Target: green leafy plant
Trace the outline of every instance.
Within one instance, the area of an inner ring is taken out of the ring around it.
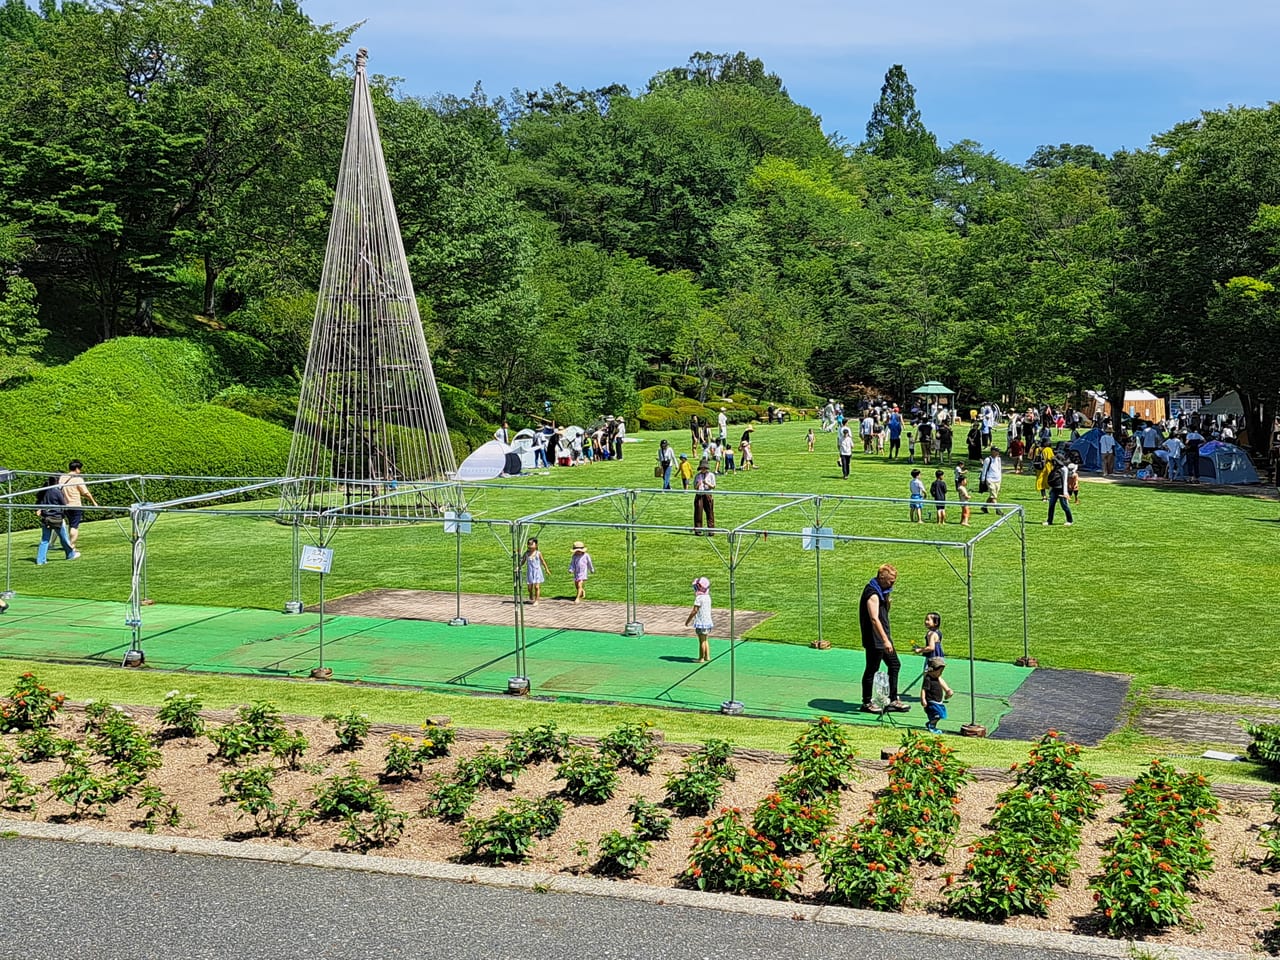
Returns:
[[[108,716],[121,709],[108,702],[91,699],[86,701],[83,709],[86,731],[91,732],[97,731]]]
[[[1247,757],[1265,766],[1272,777],[1280,776],[1280,723],[1255,723],[1241,720],[1241,725],[1245,733],[1253,739],[1247,748]]]
[[[686,765],[683,769],[670,775],[666,780],[664,804],[680,816],[706,816],[720,799],[724,788],[723,780],[712,770],[702,765]]]
[[[25,672],[16,680],[7,697],[0,701],[0,730],[7,732],[16,732],[47,727],[51,725],[65,701],[65,694],[56,693],[40,682],[32,672]]]
[[[628,812],[631,816],[635,834],[643,840],[665,840],[669,835],[672,822],[671,817],[667,816],[659,806],[637,794],[628,808]]]
[[[756,808],[752,817],[752,826],[763,836],[773,841],[779,853],[785,856],[796,856],[814,852],[836,821],[837,807],[820,803],[813,805],[776,792],[765,797]]]
[[[135,824],[149,834],[154,834],[160,826],[178,827],[182,820],[181,814],[177,807],[158,785],[144,784],[141,789],[137,809],[143,811],[143,815]]]
[[[830,840],[819,848],[818,859],[822,871],[827,898],[833,903],[859,908],[883,911],[897,911],[902,909],[912,892],[912,877],[910,867],[913,852],[904,838],[880,826],[872,817],[864,818],[841,837]]]
[[[379,775],[379,779],[384,782],[401,782],[407,779],[412,779],[421,774],[426,761],[419,741],[412,737],[400,734],[392,734],[389,739],[383,770]]]
[[[457,737],[457,731],[450,725],[427,720],[421,725],[424,735],[419,744],[418,754],[424,761],[447,756]]]
[[[710,771],[722,781],[736,781],[737,770],[730,761],[734,751],[733,746],[727,741],[719,739],[711,739],[704,742],[701,748],[688,759],[691,763]]]
[[[1280,788],[1272,790],[1269,796],[1272,808],[1271,812],[1272,816],[1271,821],[1262,827],[1259,834],[1259,839],[1264,851],[1261,866],[1265,869],[1273,871],[1280,870]]]
[[[90,814],[99,817],[104,816],[109,805],[115,797],[115,786],[106,778],[95,775],[89,767],[88,759],[82,751],[76,751],[64,756],[64,769],[49,781],[48,788],[54,798],[72,807],[71,819],[78,819]]]
[[[705,890],[728,892],[783,899],[796,895],[806,869],[801,862],[786,860],[776,852],[776,844],[742,822],[740,809],[723,809],[719,816],[706,822],[695,834],[683,880]]]
[[[242,706],[237,710],[237,720],[211,731],[209,735],[215,746],[213,757],[231,763],[237,763],[246,757],[273,750],[277,743],[287,737],[287,732],[281,720],[278,708],[270,702],[258,701],[253,704]]]
[[[12,757],[5,752],[0,757],[0,808],[13,811],[28,811],[34,808],[34,799],[40,790],[31,779],[14,761]]]
[[[948,874],[944,893],[954,914],[963,918],[998,923],[1018,914],[1045,916],[1057,885],[1065,882],[1077,865],[1072,854],[1051,843],[1040,844],[1034,836],[1019,832],[1005,832],[979,838],[969,848],[969,856],[958,883],[953,875]]]
[[[622,725],[600,740],[599,747],[601,754],[610,757],[617,766],[631,769],[643,775],[649,772],[659,753],[656,735],[650,722],[637,722]]]
[[[276,769],[268,765],[231,769],[219,775],[223,802],[234,803],[241,817],[250,816],[254,822],[254,834],[263,836],[295,838],[314,816],[313,812],[292,799],[282,804],[276,798],[272,784],[277,774]]]
[[[152,743],[150,738],[127,712],[113,707],[105,714],[97,725],[95,732],[87,739],[90,749],[118,767],[128,767],[141,771],[159,767],[162,762],[161,754]]]
[[[648,865],[651,842],[635,832],[625,833],[615,830],[604,834],[599,841],[599,856],[593,869],[598,873],[608,876],[630,876]]]
[[[301,768],[303,758],[309,747],[309,739],[299,730],[295,730],[292,736],[282,731],[277,734],[270,748],[272,755],[283,763],[289,770],[297,770]]]
[[[346,773],[327,778],[313,787],[316,797],[312,805],[318,820],[344,819],[355,813],[369,813],[374,811],[380,801],[385,800],[385,795],[376,783],[361,776],[357,764],[351,762]]]
[[[475,783],[496,790],[501,789],[512,790],[523,767],[519,761],[505,752],[488,745],[469,760],[468,775]]]
[[[375,798],[372,809],[347,815],[340,830],[340,836],[344,845],[361,852],[393,846],[403,835],[408,814],[396,809],[383,794]]]
[[[570,751],[566,760],[558,767],[555,778],[566,782],[561,792],[576,804],[603,804],[612,797],[619,780],[619,773],[610,758],[596,754],[582,747]]]
[[[789,771],[778,783],[779,792],[799,800],[818,801],[834,792],[845,789],[859,778],[856,763],[857,752],[849,737],[848,728],[825,716],[812,721],[792,744]]]
[[[359,713],[353,710],[343,714],[327,714],[323,717],[324,721],[334,724],[337,740],[336,751],[343,752],[354,751],[363,745],[371,728],[371,721],[367,714]]]
[[[565,759],[569,746],[569,735],[557,729],[555,723],[550,722],[528,728],[509,737],[506,749],[507,755],[522,767],[547,762],[559,762]]]
[[[17,758],[24,763],[35,763],[60,758],[77,747],[74,741],[57,737],[51,728],[40,727],[21,734],[16,738]]]
[[[489,818],[468,820],[464,826],[462,841],[469,857],[491,863],[520,862],[526,859],[535,839],[550,836],[559,825],[564,806],[551,798],[534,802],[518,799],[509,807],[501,807]]]
[[[167,693],[157,715],[161,728],[159,734],[162,739],[185,738],[199,737],[205,731],[205,722],[201,714],[203,705],[199,698],[191,694],[184,695],[175,689]]]
[[[477,787],[471,783],[452,781],[441,776],[437,778],[435,788],[429,793],[422,811],[424,815],[436,817],[447,822],[456,822],[466,816],[477,795]]]

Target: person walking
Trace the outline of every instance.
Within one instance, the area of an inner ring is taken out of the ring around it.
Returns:
[[[80,554],[75,551],[68,538],[64,524],[66,516],[66,502],[58,476],[49,476],[47,486],[36,496],[39,508],[36,512],[41,524],[41,538],[37,552],[36,565],[44,565],[47,561],[47,554],[51,540],[56,533],[64,550],[66,559],[71,560],[79,558]]]
[[[591,557],[582,541],[575,541],[572,546],[572,555],[569,564],[569,571],[574,579],[576,594],[574,602],[579,603],[585,599],[585,585],[590,575],[596,571]]]
[[[1205,440],[1204,436],[1193,425],[1186,435],[1184,441],[1184,453],[1187,479],[1191,483],[1200,484],[1200,449]]]
[[[83,498],[87,498],[92,505],[98,507],[97,502],[82,476],[83,464],[79,459],[69,461],[68,472],[57,478],[66,503],[66,519],[69,541],[73,550],[77,550],[77,544],[80,524],[83,518]]]
[[[944,479],[944,472],[939,468],[935,473],[935,478],[930,487],[930,493],[935,503],[936,523],[941,524],[946,524],[946,515],[947,485]]]
[[[540,551],[537,538],[528,538],[525,553],[522,557],[522,562],[525,568],[525,578],[527,587],[529,604],[538,605],[541,598],[541,586],[545,581],[546,574],[549,572],[544,559]]]
[[[710,661],[709,634],[713,627],[711,598],[709,593],[710,579],[702,575],[691,582],[694,593],[694,604],[686,620],[686,626],[692,625],[698,638],[699,648],[697,662],[705,663]]]
[[[658,471],[662,479],[662,489],[671,490],[671,476],[676,460],[674,452],[667,439],[662,439],[657,453]]]
[[[895,712],[905,712],[910,708],[898,698],[898,680],[901,664],[892,642],[889,612],[891,601],[891,593],[898,576],[896,568],[889,564],[882,564],[863,590],[859,603],[859,623],[866,660],[866,665],[861,679],[862,711],[879,714],[882,710],[872,702],[872,693],[874,678],[882,663],[886,666],[889,684],[889,700],[884,709]]]
[[[854,447],[854,442],[851,428],[847,426],[841,426],[838,443],[839,461],[843,479],[847,480],[849,476],[851,459]]]
[[[1114,474],[1115,470],[1116,450],[1117,446],[1115,438],[1109,429],[1100,432],[1099,445],[1102,462],[1102,476],[1108,476]]]
[[[678,467],[683,489],[687,490],[694,477],[694,473],[693,468],[686,454],[681,453],[679,456],[679,467]]]
[[[1042,465],[1037,473],[1036,482],[1036,488],[1043,503],[1049,499],[1050,484],[1049,477],[1055,466],[1055,454],[1052,446],[1045,446],[1042,451]]]
[[[693,523],[696,535],[702,535],[704,520],[707,527],[714,528],[715,524],[713,492],[716,486],[716,475],[711,471],[709,462],[705,459],[700,462],[698,470],[694,477],[694,485],[695,489]],[[713,536],[712,531],[707,534]]]
[[[811,453],[814,452],[815,441],[815,437],[813,429],[809,428],[806,436],[807,452]]]
[[[900,457],[901,439],[903,428],[903,423],[901,415],[896,408],[890,414],[886,426],[889,440],[888,451],[888,459],[892,460]]]
[[[1068,495],[1068,470],[1063,458],[1053,458],[1051,448],[1046,453],[1046,466],[1048,470],[1046,481],[1049,497],[1048,517],[1043,526],[1052,526],[1054,522],[1055,507],[1060,501],[1065,517],[1065,526],[1072,526],[1073,518]]]
[[[988,457],[983,460],[979,481],[979,492],[988,492],[987,504],[997,503],[1001,487],[1003,470],[1001,456],[1001,451],[998,447],[992,446]],[[988,513],[988,507],[982,506],[982,513]]]

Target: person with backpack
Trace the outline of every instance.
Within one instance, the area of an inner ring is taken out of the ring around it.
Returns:
[[[1040,495],[1041,502],[1049,500],[1050,485],[1049,476],[1055,465],[1055,455],[1052,446],[1044,446],[1039,454],[1033,461],[1033,467],[1036,471],[1036,488]]]
[[[1048,518],[1042,525],[1053,526],[1056,505],[1060,502],[1065,516],[1065,526],[1072,526],[1073,518],[1068,495],[1068,470],[1065,458],[1052,457],[1053,450],[1049,448],[1046,452],[1046,482],[1049,499]]]
[[[36,563],[42,565],[46,564],[49,546],[56,531],[68,561],[76,559],[81,555],[73,547],[68,538],[64,524],[67,506],[66,499],[58,477],[52,475],[48,480],[48,485],[36,496],[39,508],[36,512],[41,524],[41,540],[38,548]]]
[[[988,457],[983,460],[979,481],[979,492],[988,492],[987,504],[997,503],[1002,483],[1003,467],[1001,457],[1002,452],[999,448],[992,446]],[[987,514],[988,508],[984,505],[982,512]]]

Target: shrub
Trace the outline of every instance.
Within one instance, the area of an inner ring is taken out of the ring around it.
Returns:
[[[609,876],[629,876],[648,865],[651,843],[636,832],[625,834],[615,830],[605,834],[599,841],[599,857],[594,868],[595,872]]]
[[[689,761],[691,765],[703,767],[721,779],[731,781],[736,780],[737,770],[730,761],[734,750],[733,746],[727,741],[719,739],[712,739],[704,742],[701,748],[690,757]]]
[[[849,738],[847,728],[828,717],[820,717],[809,724],[792,745],[790,771],[778,783],[779,792],[799,800],[817,801],[834,792],[844,789],[857,780],[856,749]]]
[[[1280,776],[1280,724],[1274,723],[1259,724],[1242,720],[1243,731],[1252,738],[1247,750],[1248,757],[1264,766],[1271,777]]]
[[[468,820],[463,832],[462,840],[469,857],[496,864],[507,862],[520,862],[526,859],[535,839],[549,837],[559,825],[563,806],[552,798],[532,802],[518,798],[509,808],[501,807],[489,818]]]
[[[257,701],[250,705],[241,706],[237,712],[237,720],[211,731],[209,735],[215,746],[213,757],[234,763],[245,757],[272,750],[278,742],[287,737],[287,732],[281,720],[278,708],[272,703],[265,701]]]
[[[672,819],[663,813],[660,807],[640,795],[636,795],[627,810],[631,816],[635,834],[645,840],[665,840],[669,835]]]
[[[500,751],[491,746],[486,746],[469,761],[459,764],[458,773],[460,778],[464,776],[476,786],[485,786],[491,789],[514,789],[516,780],[523,767],[521,763],[504,751]]]
[[[292,736],[282,733],[278,734],[271,747],[271,751],[274,757],[281,761],[291,770],[296,770],[300,768],[302,759],[309,746],[309,742],[305,735],[299,730],[295,730]]]
[[[676,408],[646,402],[641,405],[638,415],[640,427],[645,430],[661,432],[671,431],[687,427],[689,420],[689,415]]]
[[[0,728],[5,732],[12,732],[37,729],[50,726],[65,701],[65,694],[56,693],[40,682],[32,672],[25,672],[16,680],[7,697],[0,701]]]
[[[1264,850],[1262,865],[1265,869],[1274,871],[1280,869],[1280,788],[1271,791],[1270,798],[1272,809],[1272,820],[1261,829],[1259,838]]]
[[[434,735],[417,740],[412,737],[395,733],[390,737],[383,771],[380,775],[380,779],[387,782],[397,782],[412,778],[421,773],[426,762],[444,755],[455,732],[446,728],[431,728],[438,732]],[[448,736],[440,736],[447,730]]]
[[[705,816],[719,800],[723,792],[723,781],[712,770],[700,765],[687,765],[682,770],[670,775],[666,781],[664,804],[681,816]]]
[[[676,392],[670,385],[660,384],[641,389],[638,394],[642,404],[662,405],[671,403],[676,397]]]
[[[178,827],[182,820],[181,813],[177,807],[161,788],[153,784],[147,784],[142,787],[140,798],[136,808],[144,812],[142,817],[134,823],[149,834],[154,834],[160,826]]]
[[[375,782],[366,779],[360,775],[356,764],[351,762],[346,773],[328,778],[313,787],[316,797],[311,806],[319,820],[347,819],[352,814],[374,812],[380,802],[385,801],[385,795]]]
[[[334,724],[337,738],[337,745],[335,749],[340,752],[354,751],[363,745],[371,727],[371,723],[367,714],[359,713],[353,710],[345,714],[327,714],[322,718],[327,722]]]
[[[830,841],[821,847],[818,857],[828,899],[833,903],[859,908],[886,911],[900,911],[912,892],[912,877],[910,871],[911,851],[904,839],[881,827],[871,818],[864,818],[858,825],[850,829],[839,839]]]
[[[97,731],[87,739],[90,748],[118,768],[124,767],[142,771],[160,766],[162,762],[160,752],[152,745],[151,741],[129,714],[114,708],[101,723]]]
[[[201,715],[203,704],[194,694],[181,695],[176,689],[167,693],[157,716],[161,726],[160,736],[164,739],[180,737],[196,737],[204,733],[205,723]]]
[[[467,782],[452,781],[440,776],[435,779],[435,787],[429,794],[422,811],[424,815],[436,817],[447,822],[456,822],[465,817],[477,795],[477,785]]]
[[[28,811],[34,808],[34,797],[39,793],[39,789],[31,779],[22,771],[9,754],[0,752],[0,808],[13,811]]]
[[[223,802],[234,803],[241,818],[248,816],[254,820],[254,835],[294,838],[301,830],[314,816],[313,812],[305,808],[295,799],[282,804],[275,797],[272,783],[278,773],[273,767],[266,765],[229,770],[219,776]]]
[[[697,398],[700,392],[701,386],[701,381],[699,377],[682,374],[677,374],[672,376],[671,381],[671,386],[673,390],[692,398]]]
[[[789,861],[775,853],[775,844],[742,822],[740,809],[723,809],[717,818],[707,821],[695,834],[683,879],[703,890],[728,892],[782,899],[795,895],[804,876],[804,865],[797,861]]]
[[[751,824],[761,835],[773,841],[781,855],[792,856],[811,853],[821,844],[821,839],[835,823],[836,811],[834,807],[821,803],[812,805],[776,792],[765,797],[755,809]]]
[[[63,757],[77,747],[74,741],[57,737],[48,727],[40,727],[19,735],[16,740],[17,755],[19,760],[25,763],[35,763]]]
[[[345,818],[339,834],[343,845],[362,852],[394,845],[403,834],[407,817],[405,813],[395,809],[385,795],[377,794],[370,810],[349,813]]]
[[[566,781],[562,793],[576,804],[601,804],[607,802],[612,796],[619,779],[617,770],[607,757],[580,748],[571,752],[563,764],[557,770],[555,778]]]
[[[64,758],[64,769],[49,781],[48,786],[53,798],[72,806],[71,819],[78,819],[90,813],[99,817],[104,816],[108,805],[116,799],[116,787],[108,778],[97,776],[90,770],[87,758],[81,751],[75,751]]]
[[[641,721],[622,725],[603,738],[599,744],[601,754],[610,757],[617,766],[629,768],[642,775],[648,773],[659,752],[656,736],[650,723]]]
[[[554,723],[549,722],[514,733],[509,738],[506,750],[508,756],[522,767],[549,761],[559,762],[564,760],[568,748],[569,738],[567,734],[558,730]]]

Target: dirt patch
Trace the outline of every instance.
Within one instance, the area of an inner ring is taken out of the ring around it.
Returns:
[[[1258,828],[1270,815],[1256,790],[1248,792],[1259,799],[1223,801],[1221,820],[1206,828],[1217,866],[1194,892],[1193,925],[1152,937],[1153,943],[1201,946],[1210,941],[1218,948],[1248,951],[1256,946],[1260,932],[1270,927],[1273,915],[1260,912],[1276,902],[1276,876],[1258,871]],[[550,839],[536,842],[527,868],[583,874],[595,860],[597,840],[607,831],[631,829],[626,808],[636,794],[660,803],[666,775],[680,767],[682,750],[665,750],[648,776],[624,771],[613,799],[599,806],[567,806],[561,827]],[[164,835],[238,840],[250,824],[222,800],[217,776],[228,767],[209,758],[213,748],[207,738],[169,741],[162,746],[164,764],[150,778],[176,803],[184,818],[181,827],[161,829]],[[385,787],[394,807],[411,814],[402,840],[381,855],[437,861],[456,860],[462,856],[461,827],[420,816],[435,772],[451,772],[458,756],[471,756],[492,738],[482,734],[460,738],[450,757],[431,762],[421,779]],[[378,728],[361,749],[350,753],[334,753],[335,736],[331,725],[311,720],[295,724],[312,742],[301,771],[283,772],[274,784],[278,797],[309,804],[320,779],[347,772],[352,762],[363,776],[374,780],[383,766],[390,728]],[[1101,816],[1084,830],[1079,869],[1045,919],[1017,918],[1008,923],[1017,928],[1092,934],[1098,931],[1087,881],[1097,871],[1120,804],[1114,793],[1108,795]],[[915,895],[905,913],[917,915],[942,911],[944,875],[963,869],[967,841],[982,830],[1005,783],[984,779],[962,790],[958,842],[943,866],[919,865],[915,868]],[[756,751],[737,756],[738,778],[727,785],[722,804],[751,811],[785,769],[780,759]],[[675,819],[670,839],[653,845],[650,865],[629,882],[670,886],[678,883],[699,818]],[[516,797],[537,799],[558,791],[554,764],[541,764],[522,772],[513,791],[481,792],[470,812],[484,817]],[[842,797],[840,828],[853,824],[886,781],[882,763],[868,764],[864,779]],[[42,788],[34,818],[43,821],[64,819],[70,808],[50,798],[44,785],[63,768],[59,761],[22,765]],[[298,840],[244,840],[248,843],[332,850],[340,845],[338,825],[312,823]],[[113,830],[136,830],[136,801],[125,800],[87,823]],[[84,717],[69,712],[61,717],[59,736],[84,738]],[[801,892],[806,899],[819,898],[823,886],[819,868],[811,863]],[[149,711],[138,710],[139,721],[148,730],[156,727]],[[3,735],[0,743],[13,752],[16,737]]]

